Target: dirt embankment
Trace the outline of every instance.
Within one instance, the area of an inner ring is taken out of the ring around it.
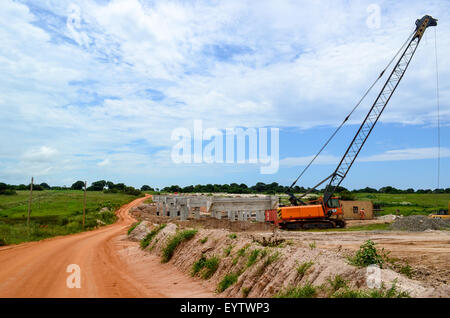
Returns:
[[[330,282],[337,276],[344,279],[350,290],[367,290],[367,269],[353,266],[337,252],[329,249],[319,248],[311,244],[287,241],[272,247],[266,245],[262,237],[269,237],[270,233],[261,234],[240,232],[236,233],[222,229],[199,229],[193,238],[181,242],[175,250],[169,263],[174,265],[187,275],[194,275],[210,289],[215,290],[219,297],[271,297],[278,293],[293,287],[303,286],[311,284],[316,287],[317,296],[329,296]],[[447,297],[449,292],[448,284],[435,288],[423,282],[413,280],[389,269],[381,269],[381,279],[385,286],[389,288],[395,283],[398,290],[408,292],[411,297]],[[145,250],[149,254],[161,257],[167,252],[167,246],[174,236],[185,228],[180,224],[168,223],[165,228],[154,234]],[[159,227],[155,224],[148,228],[141,227],[135,231],[144,231],[148,234]],[[195,267],[198,272],[194,273]]]

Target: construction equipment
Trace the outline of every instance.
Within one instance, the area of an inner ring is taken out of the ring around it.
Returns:
[[[372,106],[342,158],[335,171],[306,193],[300,197],[293,195],[291,190],[300,177],[335,135],[360,103],[362,99],[359,102],[311,162],[294,182],[288,191],[289,199],[291,206],[281,207],[276,210],[267,210],[265,216],[267,221],[275,224],[282,228],[289,229],[300,229],[345,227],[345,222],[341,205],[339,199],[333,196],[336,189],[343,181],[377,122],[405,73],[426,29],[430,26],[437,26],[437,20],[427,14],[420,19],[416,20],[416,28],[396,55],[396,57],[405,45],[407,45],[397,62]],[[322,197],[315,201],[305,202],[301,199],[322,184],[330,179]],[[365,94],[363,99],[382,76],[386,70],[395,58],[395,57],[383,71],[378,78]]]

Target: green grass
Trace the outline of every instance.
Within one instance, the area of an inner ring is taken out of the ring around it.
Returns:
[[[231,244],[229,245],[225,248],[224,249],[223,253],[225,257],[229,256],[234,246]]]
[[[163,229],[166,227],[166,224],[162,224],[160,225],[149,232],[144,239],[141,240],[140,245],[142,249],[143,249],[147,248],[150,243],[155,236]]]
[[[178,245],[185,241],[189,240],[194,237],[197,232],[197,230],[184,230],[175,234],[168,242],[166,246],[165,246],[163,250],[162,261],[164,263],[168,262],[172,257],[175,250]]]
[[[372,194],[364,193],[356,193],[356,200],[370,200],[376,205],[380,205],[382,210],[379,215],[391,214],[395,214],[397,209],[398,209],[401,215],[426,215],[441,209],[448,210],[448,203],[450,200],[450,194],[416,194],[418,193],[410,194],[386,194],[376,193]]]
[[[208,237],[204,237],[204,238],[199,240],[199,243],[204,244],[208,241]]]
[[[202,254],[201,258],[194,263],[192,269],[192,276],[194,276],[200,273],[201,271],[201,277],[204,279],[208,279],[213,276],[217,269],[218,269],[220,261],[218,257],[214,256],[210,258],[205,258]]]
[[[281,291],[274,296],[274,298],[312,298],[316,296],[317,292],[316,288],[309,283],[305,284],[306,285],[295,287],[291,287]]]
[[[381,288],[377,289],[365,290],[355,290],[351,289],[346,286],[340,289],[331,296],[333,298],[410,298],[409,293],[404,291],[399,291],[396,286],[396,281],[394,281],[392,285],[389,289],[385,288],[384,284],[382,284]]]
[[[140,221],[138,222],[133,223],[129,229],[128,228],[127,235],[130,235],[133,230],[142,222]]]
[[[259,255],[261,251],[262,250],[256,249],[251,251],[249,256],[248,258],[247,265],[245,266],[250,267],[256,262]]]
[[[315,262],[310,261],[308,262],[304,262],[297,267],[296,269],[300,277],[303,277],[308,269],[312,267],[314,263]]]
[[[86,230],[93,229],[100,225],[114,223],[116,218],[113,212],[119,207],[134,200],[137,197],[121,193],[107,193],[92,191],[87,191],[86,206],[86,217],[85,228],[82,227],[83,195],[83,191],[71,190],[49,190],[47,191],[37,191],[33,192],[33,198],[31,207],[30,228],[28,229],[26,225],[28,207],[29,191],[17,191],[18,194],[9,196],[0,195],[0,238],[6,244],[16,244],[28,241],[35,241],[51,237],[76,233]],[[108,207],[112,212],[98,213],[102,207]]]
[[[231,274],[227,274],[219,283],[217,287],[217,292],[221,293],[222,292],[232,285],[237,282],[239,275],[236,273],[229,273]]]

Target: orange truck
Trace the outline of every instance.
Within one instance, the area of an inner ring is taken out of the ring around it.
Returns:
[[[342,158],[334,172],[301,197],[296,197],[291,190],[299,179],[328,144],[338,131],[346,122],[365,97],[389,68],[395,57],[380,74],[375,82],[332,135],[316,155],[292,184],[287,192],[292,206],[266,211],[266,221],[287,229],[298,229],[346,227],[341,205],[338,199],[332,196],[343,181],[377,122],[404,75],[410,63],[425,32],[428,27],[437,25],[437,19],[425,14],[421,19],[417,19],[415,23],[415,29],[408,37],[396,56],[402,52],[385,83]],[[300,199],[328,180],[330,180],[321,198],[315,201],[304,202]]]

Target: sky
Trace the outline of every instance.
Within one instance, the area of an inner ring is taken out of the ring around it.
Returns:
[[[348,188],[394,186],[400,188],[433,189],[438,186],[438,117],[440,124],[440,164],[439,187],[450,187],[450,58],[450,2],[446,1],[356,1],[246,1],[238,0],[216,1],[60,0],[26,1],[1,0],[0,8],[0,182],[14,184],[29,183],[30,178],[53,185],[70,185],[78,180],[94,181],[104,179],[140,187],[143,183],[159,188],[170,185],[238,183],[274,182],[289,185],[350,111],[414,29],[416,19],[428,13],[438,19],[438,26],[427,30],[402,81],[342,185]],[[279,168],[272,174],[261,174],[261,163],[175,163],[171,154],[176,144],[172,133],[178,128],[193,132],[195,121],[201,121],[204,129],[260,128],[279,129]],[[381,80],[312,167],[299,182],[299,186],[312,186],[333,172],[383,84]],[[440,102],[439,115],[437,106],[435,45],[437,46]]]

